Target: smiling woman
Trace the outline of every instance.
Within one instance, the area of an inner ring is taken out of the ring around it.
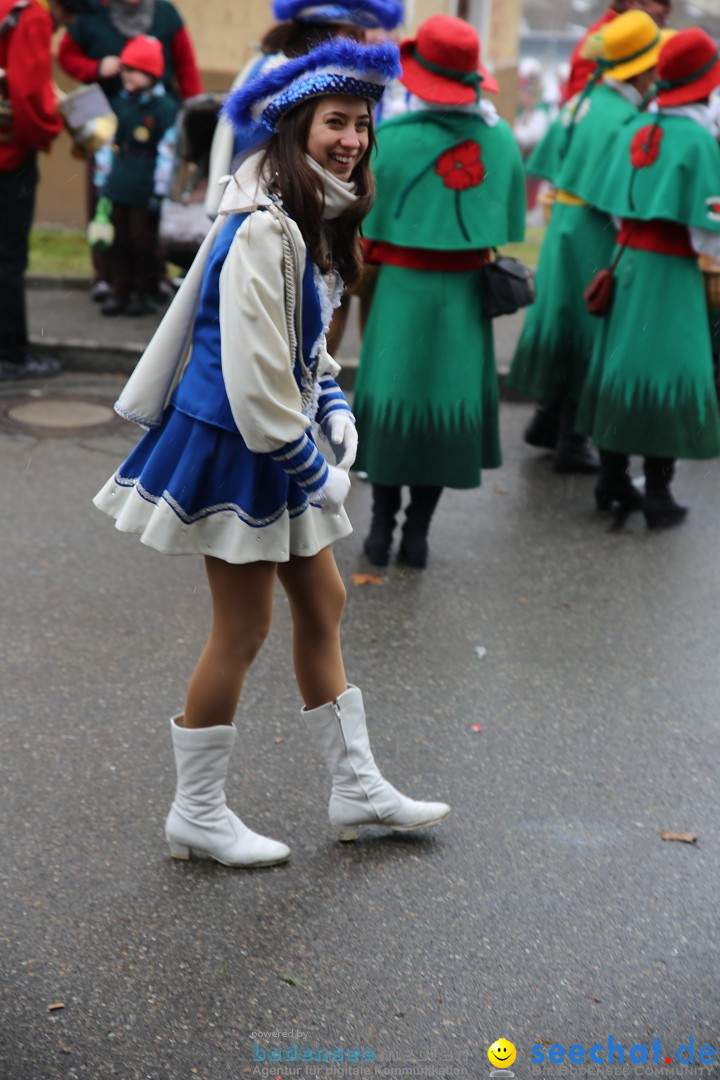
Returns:
[[[278,181],[272,181],[271,186],[300,227],[314,261],[323,274],[336,268],[346,286],[358,281],[362,255],[357,229],[369,211],[374,191],[368,150],[375,146],[374,134],[368,102],[363,98],[338,94],[304,101],[279,119],[276,137],[265,146],[262,170],[269,177],[282,178],[282,192]]]
[[[367,103],[361,99],[346,98],[331,96],[320,100],[314,111],[307,141],[307,152],[318,164],[343,180],[349,180],[356,165],[366,153],[370,135],[371,118]]]
[[[213,604],[212,631],[188,686],[184,713],[170,721],[179,785],[165,826],[172,857],[186,860],[192,848],[232,867],[281,863],[291,854],[285,844],[252,832],[226,806],[223,785],[236,732],[233,721],[245,675],[269,631],[277,579],[287,593],[293,622],[293,661],[310,733],[331,774],[330,818],[343,840],[355,839],[361,825],[380,825],[405,831],[435,824],[450,813],[445,803],[415,801],[399,793],[380,775],[370,750],[361,691],[347,682],[339,638],[345,593],[330,544],[351,532],[344,505],[357,444],[354,417],[334,378],[339,369],[327,352],[324,335],[345,281],[359,273],[358,229],[373,197],[367,150],[372,144],[370,106],[397,71],[397,48],[338,41],[273,69],[233,94],[226,111],[235,126],[261,122],[269,133],[265,147],[247,155],[226,188],[217,219],[170,310],[116,406],[120,413],[151,429],[94,500],[124,531],[139,534],[144,543],[168,554],[203,553]]]

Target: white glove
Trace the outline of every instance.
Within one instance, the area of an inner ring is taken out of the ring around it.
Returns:
[[[332,412],[322,424],[322,431],[329,442],[334,453],[337,467],[347,471],[351,468],[356,458],[358,442],[357,430],[351,413],[343,409]]]
[[[324,485],[311,496],[312,502],[318,505],[322,512],[335,515],[339,513],[349,492],[351,483],[348,472],[343,468],[328,464],[328,478]]]

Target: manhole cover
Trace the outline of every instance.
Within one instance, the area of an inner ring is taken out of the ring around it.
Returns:
[[[100,432],[114,426],[118,419],[112,408],[106,401],[60,395],[51,397],[32,396],[15,397],[4,403],[2,410],[3,418],[7,427],[38,436],[62,436]]]
[[[108,406],[82,401],[43,400],[29,402],[12,407],[8,412],[8,417],[21,424],[62,429],[74,429],[98,425],[111,421],[114,417],[113,410]]]

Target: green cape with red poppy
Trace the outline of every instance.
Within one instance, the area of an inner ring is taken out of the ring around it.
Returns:
[[[375,204],[362,229],[368,239],[425,250],[464,251],[488,248],[523,239],[525,222],[525,188],[521,158],[510,127],[502,120],[491,128],[479,116],[435,110],[404,114],[380,124],[377,131],[378,152],[372,163],[378,192]]]
[[[603,175],[614,145],[627,123],[632,121],[638,114],[637,107],[610,86],[600,83],[593,88],[587,97],[578,95],[566,104],[528,160],[526,167],[529,173],[546,178],[557,188],[571,193],[595,205],[588,193],[597,188],[597,177]],[[572,137],[568,144],[567,136],[570,123],[573,127]]]
[[[720,233],[720,147],[710,132],[690,117],[660,112],[656,114],[642,114],[623,130],[603,171],[597,175],[589,201],[606,212],[621,217],[648,221],[659,219]]]

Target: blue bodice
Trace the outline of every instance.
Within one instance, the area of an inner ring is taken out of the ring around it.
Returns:
[[[226,390],[222,370],[219,307],[220,275],[238,229],[242,227],[250,213],[232,214],[215,240],[205,269],[198,311],[194,325],[191,358],[180,382],[173,395],[172,402],[176,409],[194,418],[235,433],[238,429],[233,416]],[[310,359],[311,353],[323,330],[320,300],[314,278],[312,260],[307,256],[302,286],[302,355],[305,366],[311,370],[317,361]],[[294,365],[294,374],[298,389],[302,390],[300,361],[296,353]],[[253,213],[264,213],[269,211],[257,210]]]

